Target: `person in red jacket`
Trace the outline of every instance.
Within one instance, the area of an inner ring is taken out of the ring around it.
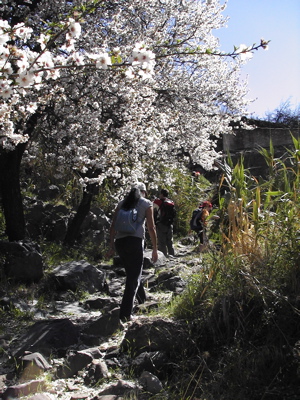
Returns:
[[[157,198],[153,201],[154,211],[154,215],[156,226],[157,237],[158,243],[158,250],[162,252],[166,256],[174,256],[175,254],[173,243],[173,223],[176,213],[174,202],[168,198],[169,193],[166,189],[162,189],[159,194],[159,198]]]

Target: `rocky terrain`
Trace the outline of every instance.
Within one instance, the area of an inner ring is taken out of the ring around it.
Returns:
[[[35,295],[28,299],[29,285],[23,298],[2,292],[0,302],[6,320],[0,332],[1,357],[0,378],[0,395],[3,400],[15,398],[27,398],[32,400],[63,399],[111,400],[132,399],[168,399],[168,384],[179,372],[177,362],[183,348],[189,344],[184,321],[175,321],[166,314],[166,307],[185,287],[189,275],[201,268],[201,257],[193,251],[194,246],[177,244],[177,257],[165,258],[161,252],[158,262],[154,265],[150,262],[151,252],[145,250],[143,280],[148,295],[146,303],[135,308],[135,320],[124,324],[120,322],[118,317],[120,300],[123,292],[125,275],[118,258],[114,259],[113,265],[104,263],[93,265],[84,260],[70,262],[59,265],[44,276],[35,286]],[[27,320],[6,317],[12,315],[29,315]]]

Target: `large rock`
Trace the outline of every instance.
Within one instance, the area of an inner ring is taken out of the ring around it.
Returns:
[[[43,202],[39,201],[38,201],[32,206],[28,207],[26,217],[26,228],[28,233],[31,238],[34,238],[40,236],[43,230],[43,219],[45,218],[44,211],[44,206]]]
[[[107,291],[108,289],[106,281],[106,276],[104,272],[99,270],[94,266],[90,264],[84,260],[79,261],[72,261],[61,265],[56,268],[52,271],[51,276],[55,281],[57,289],[64,291],[70,290],[74,292],[79,289],[84,289],[90,293],[94,293],[98,291]]]
[[[159,285],[159,289],[162,290],[166,290],[171,291],[175,294],[180,294],[184,290],[186,286],[186,282],[180,277],[179,276],[175,276],[161,282]]]
[[[140,374],[144,371],[150,372],[161,377],[165,377],[167,371],[166,366],[168,363],[168,357],[166,353],[158,351],[152,352],[144,352],[138,355],[132,362],[131,368],[136,374]]]
[[[109,218],[107,218],[104,212],[101,208],[93,207],[92,207],[85,219],[81,227],[81,231],[86,231],[90,230],[99,231],[97,230],[103,231],[106,227],[106,229],[110,227],[110,222]]]
[[[182,292],[186,286],[186,282],[179,276],[179,270],[176,268],[170,268],[172,269],[167,269],[158,274],[154,274],[144,278],[144,282],[146,282],[147,287],[151,288],[153,292],[154,291],[164,291],[166,290],[171,291],[175,294],[178,294]]]
[[[89,367],[88,367],[86,376],[84,377],[84,381],[86,385],[97,385],[98,382],[99,384],[99,381],[104,379],[108,379],[110,374],[107,366],[104,360],[93,360],[93,361]]]
[[[188,345],[188,338],[186,334],[186,330],[183,322],[166,319],[149,320],[143,319],[138,319],[138,321],[131,325],[127,331],[121,345],[121,350],[133,354],[139,354],[143,352],[163,351],[169,354],[173,352],[178,352],[178,349]]]
[[[83,304],[86,309],[95,310],[111,311],[119,305],[119,300],[110,297],[109,299],[106,295],[106,297],[101,297],[94,295],[92,295],[96,297],[87,299]]]
[[[20,381],[23,382],[37,378],[44,372],[51,369],[51,365],[47,361],[40,353],[33,353],[27,354],[20,359],[21,360],[16,360],[17,364],[17,369]]]
[[[46,239],[50,241],[62,242],[65,237],[67,230],[67,222],[69,215],[69,210],[65,205],[61,205],[45,204],[45,214],[43,222],[43,234]]]
[[[119,313],[120,312],[119,308],[115,308],[109,312],[101,316],[101,317],[87,325],[81,332],[85,335],[94,335],[98,337],[106,337],[110,336],[118,330],[120,329],[121,325],[120,326]]]
[[[28,283],[37,282],[43,277],[44,269],[43,261],[42,256],[37,245],[32,243],[19,241],[20,242],[0,242],[0,251],[5,257],[5,266],[4,270],[7,277],[16,281],[24,283]]]
[[[52,398],[51,394],[41,393],[38,393],[26,399],[29,400],[53,400],[53,396]]]
[[[141,375],[139,379],[139,382],[142,386],[144,390],[150,393],[155,394],[161,393],[163,392],[163,388],[162,384],[158,378],[154,375],[148,371],[144,371]]]
[[[148,269],[154,267],[160,267],[166,265],[167,261],[165,256],[164,255],[161,251],[158,251],[158,259],[155,264],[154,262],[153,264],[152,257],[152,250],[145,250],[144,253],[144,258],[143,267],[144,269]]]
[[[64,379],[69,378],[76,374],[81,370],[85,368],[90,364],[92,363],[93,359],[92,355],[90,353],[83,351],[78,351],[68,356],[66,362],[62,365],[58,367],[57,372],[57,377],[60,379]]]
[[[69,319],[57,319],[55,320],[39,321],[29,328],[29,329],[18,341],[22,344],[13,353],[13,357],[22,357],[27,352],[38,352],[49,357],[52,352],[60,350],[66,349],[73,345],[77,344],[79,339],[79,328],[74,325]]]
[[[52,185],[48,188],[37,192],[37,196],[39,200],[27,198],[26,205],[26,228],[29,235],[32,239],[42,237],[50,241],[62,243],[66,235],[68,226],[76,212],[63,205],[57,205],[41,201],[40,199],[48,200],[56,197],[57,191],[57,187]],[[80,234],[76,239],[83,243],[93,242],[95,246],[100,246],[106,241],[107,231],[110,225],[110,220],[106,216],[102,209],[95,207],[90,210],[85,218],[80,228]]]

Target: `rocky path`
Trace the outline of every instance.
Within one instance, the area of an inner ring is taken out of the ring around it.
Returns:
[[[61,399],[120,400],[124,398],[137,399],[167,399],[164,384],[171,361],[170,354],[185,341],[184,327],[178,322],[166,316],[165,308],[173,298],[184,290],[188,276],[201,268],[201,256],[194,252],[194,245],[177,244],[177,257],[165,258],[161,253],[157,265],[152,265],[150,259],[151,252],[145,252],[145,257],[143,278],[148,296],[146,304],[135,308],[136,320],[122,325],[118,317],[119,306],[124,286],[124,272],[116,257],[113,265],[102,264],[95,266],[83,261],[66,263],[57,267],[44,283],[44,289],[48,291],[52,288],[53,294],[50,302],[41,303],[41,298],[23,299],[2,295],[0,302],[3,309],[13,309],[31,315],[30,320],[17,326],[12,322],[7,321],[0,334],[1,345],[0,392],[3,400],[14,398],[25,398],[34,400]],[[76,297],[83,282],[86,292],[80,292],[80,301]]]

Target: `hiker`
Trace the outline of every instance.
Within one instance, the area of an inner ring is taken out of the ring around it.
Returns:
[[[158,248],[166,257],[175,255],[173,244],[173,223],[176,213],[174,202],[168,198],[169,192],[165,189],[161,189],[159,196],[159,198],[155,199],[153,203],[154,207],[154,212],[156,228],[158,243]]]
[[[207,248],[209,241],[207,235],[207,219],[209,215],[212,210],[212,204],[208,201],[204,201],[200,203],[198,208],[193,211],[192,217],[190,221],[190,226],[191,230],[195,231],[200,241],[200,242],[199,249],[198,247],[199,252],[203,252]]]
[[[155,264],[158,258],[157,247],[157,239],[153,213],[153,203],[149,200],[145,199],[146,191],[146,186],[142,183],[136,183],[131,189],[124,199],[118,204],[112,220],[110,231],[110,249],[107,255],[109,257],[113,255],[116,250],[125,268],[126,274],[126,281],[125,288],[120,308],[120,321],[125,322],[133,319],[132,314],[135,297],[140,305],[146,301],[146,296],[141,278],[143,265],[143,256],[145,233],[145,219],[152,244],[152,260]],[[132,222],[132,218],[126,222],[128,212],[136,213],[135,222]],[[117,229],[122,218],[121,224],[125,226]]]

